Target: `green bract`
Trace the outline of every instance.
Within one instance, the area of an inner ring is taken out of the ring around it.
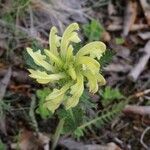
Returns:
[[[82,95],[84,88],[84,81],[88,81],[87,87],[89,87],[89,91],[93,93],[97,92],[98,88],[98,85],[105,85],[105,80],[101,74],[99,73],[100,69],[100,64],[95,58],[100,59],[102,55],[105,51],[106,47],[104,43],[99,41],[92,42],[82,47],[74,56],[73,52],[73,48],[72,43],[76,43],[80,42],[80,38],[78,36],[77,32],[79,29],[78,23],[73,23],[68,26],[64,33],[62,37],[58,36],[56,27],[52,27],[49,37],[49,42],[50,48],[44,50],[44,54],[41,54],[41,50],[34,52],[31,48],[27,48],[27,51],[33,59],[37,66],[43,67],[44,71],[29,69],[30,77],[34,78],[39,83],[43,84],[54,83],[58,83],[60,89],[54,89],[52,93],[51,93],[46,97],[46,101],[44,105],[47,109],[53,112],[62,104],[64,105],[66,109],[69,109],[76,106],[78,104],[80,96]]]

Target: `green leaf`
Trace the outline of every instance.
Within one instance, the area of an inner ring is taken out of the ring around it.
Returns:
[[[117,38],[115,38],[115,43],[119,45],[122,45],[125,41],[123,38],[119,37]]]
[[[105,106],[109,104],[113,101],[119,100],[125,97],[121,94],[121,93],[118,88],[116,88],[114,89],[109,86],[106,86],[104,90],[101,95],[102,95],[102,99],[103,97],[102,102],[103,106]]]
[[[82,124],[83,120],[83,113],[84,113],[82,109],[77,106],[78,107],[75,107],[69,110],[61,109],[58,111],[58,115],[60,119],[65,118],[65,122],[63,130],[63,133],[67,133],[71,132],[72,133],[78,126]]]
[[[88,40],[89,41],[96,41],[101,39],[102,37],[102,35],[105,30],[104,28],[99,21],[95,20],[92,20],[91,23],[84,25],[83,24],[83,29],[84,33]]]
[[[88,92],[86,91],[84,91],[80,99],[81,103],[80,102],[81,107],[85,110],[84,111],[91,109],[94,109],[92,108],[96,109],[97,105],[97,104],[92,102],[90,97],[89,96]]]
[[[0,139],[0,150],[6,150],[6,147]]]
[[[88,128],[93,130],[94,129],[96,128],[94,127],[99,128],[110,123],[113,119],[119,115],[126,104],[126,102],[121,102],[116,104],[115,104],[110,108],[104,111],[103,110],[100,116],[98,116],[98,115],[94,118],[88,121],[89,122],[84,122],[82,125],[78,126],[76,130],[75,129],[74,133],[79,139],[82,135],[83,137],[85,132],[86,134],[86,129]]]
[[[45,100],[46,102],[46,97],[48,96],[51,91],[50,89],[46,88],[42,90],[38,90],[37,89],[36,94],[39,99],[39,105],[36,111],[36,113],[40,114],[43,119],[45,119],[51,117],[52,113],[45,107],[44,106]]]
[[[84,136],[84,130],[82,129],[78,128],[74,131],[74,135],[79,141],[80,137]]]
[[[112,61],[113,55],[114,57],[114,52],[108,49],[109,50],[104,51],[106,52],[104,53],[99,61],[99,62],[103,68],[104,67],[106,66]]]
[[[11,108],[10,103],[6,103],[4,100],[0,100],[0,117],[2,117],[6,111],[9,112]]]

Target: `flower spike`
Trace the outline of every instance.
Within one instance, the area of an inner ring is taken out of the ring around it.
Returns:
[[[100,69],[100,63],[96,59],[100,59],[106,49],[105,43],[98,41],[92,42],[83,46],[75,55],[73,52],[74,49],[72,45],[73,42],[76,43],[80,42],[80,38],[78,36],[77,31],[79,31],[79,26],[77,23],[73,23],[67,27],[62,37],[58,37],[57,28],[52,26],[49,37],[49,41],[50,49],[44,49],[43,55],[40,50],[34,52],[31,48],[27,48],[27,51],[37,65],[42,67],[42,70],[38,70],[28,69],[30,73],[30,77],[35,78],[38,83],[43,84],[56,83],[59,85],[58,89],[56,88],[47,96],[43,105],[44,108],[54,113],[57,108],[62,104],[64,105],[66,109],[69,109],[76,106],[79,102],[79,100],[84,90],[84,84],[86,81],[90,92],[95,93],[98,91],[98,86],[103,86],[106,82],[103,76],[99,73]]]

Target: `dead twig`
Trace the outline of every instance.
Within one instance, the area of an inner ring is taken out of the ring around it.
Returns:
[[[13,70],[12,72],[12,76],[11,74],[12,78],[16,79],[14,80],[20,83],[30,83],[30,84],[34,82],[29,78],[29,77],[27,72],[20,70],[15,70],[17,71]],[[2,77],[7,73],[7,69],[1,69],[0,72],[0,77]]]
[[[8,70],[7,71],[7,72],[2,80],[1,79],[0,86],[0,100],[1,102],[5,94],[7,86],[8,86],[12,72],[11,67],[10,66]],[[0,129],[6,136],[7,134],[5,120],[5,115],[3,111],[3,108],[0,107],[1,116],[0,117]]]
[[[32,39],[36,39],[38,41],[43,44],[48,44],[48,41],[43,40],[45,39],[41,39],[41,38],[36,36],[32,34],[31,33],[29,30],[21,26],[12,24],[10,22],[9,24],[3,20],[0,19],[0,23],[1,25],[6,27],[13,28],[14,30],[14,28],[19,31],[23,33],[28,36],[28,37]]]
[[[150,106],[140,106],[132,105],[129,105],[125,106],[125,107],[123,111],[125,114],[136,114],[144,116],[146,115],[150,115]]]
[[[133,32],[141,30],[145,29],[144,30],[149,28],[150,27],[146,24],[134,24],[133,26],[132,24],[130,31]],[[107,26],[107,30],[112,32],[116,31],[120,31],[124,28],[123,27],[120,23],[119,25],[117,24],[109,24],[111,25]]]
[[[32,35],[36,37],[38,36],[38,34],[36,30],[35,29],[34,25],[33,12],[31,6],[29,6],[30,20],[30,31],[31,35]]]
[[[141,92],[139,92],[133,95],[133,97],[137,98],[145,95],[150,93],[150,89],[147,89]]]
[[[132,0],[128,0],[130,1],[127,1],[127,4],[125,14],[123,28],[123,35],[125,38],[128,34],[131,28],[135,21],[137,14],[137,2]]]
[[[150,148],[150,147],[149,147],[145,144],[143,140],[145,135],[148,131],[149,129],[150,131],[150,126],[146,128],[143,132],[140,139],[140,142],[146,150],[149,150]]]
[[[143,9],[144,13],[145,16],[148,24],[150,25],[150,3],[146,0],[140,0],[141,5]]]
[[[150,57],[150,39],[146,44],[144,48],[144,50],[145,54],[141,57],[139,61],[135,66],[134,68],[133,66],[133,68],[130,72],[128,76],[131,80],[136,81],[138,78],[140,74],[141,74],[145,67],[148,62],[148,61]]]
[[[150,115],[150,106],[142,106],[132,105],[128,105],[124,107],[126,108],[123,109],[123,113],[128,114],[136,114],[144,116],[145,115]],[[145,91],[138,92],[130,96],[129,95],[128,101],[134,98],[138,98],[146,95],[150,93],[150,89],[146,89]]]
[[[142,32],[138,34],[139,37],[144,40],[150,40],[150,32]]]
[[[0,84],[1,82],[0,87],[0,100],[2,100],[5,94],[6,90],[7,87],[10,80],[11,75],[12,71],[10,66],[8,70],[7,71],[7,72],[4,77],[1,81]]]
[[[108,145],[93,144],[83,144],[85,143],[77,142],[75,141],[70,138],[64,138],[66,139],[61,139],[59,142],[59,144],[69,149],[70,150],[121,150],[121,148],[119,146],[112,142],[107,144]]]

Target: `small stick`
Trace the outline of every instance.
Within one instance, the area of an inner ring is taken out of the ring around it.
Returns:
[[[9,67],[4,77],[3,78],[0,82],[0,101],[2,101],[5,95],[6,91],[7,88],[10,81],[11,75],[12,75],[12,71],[11,67]],[[5,121],[6,121],[5,118],[5,114],[4,114],[2,106],[0,106],[0,129],[6,136],[7,134],[7,133]]]
[[[146,24],[133,24],[131,27],[130,31],[132,32],[141,30],[146,29],[148,29],[150,27]],[[123,26],[119,24],[109,24],[111,25],[107,26],[107,30],[111,32],[118,31],[119,31],[123,29]]]
[[[133,95],[133,96],[137,98],[145,95],[150,93],[150,89],[147,89],[141,92],[139,92]]]
[[[126,2],[128,3],[127,4],[124,18],[123,31],[123,35],[125,38],[128,34],[131,28],[134,23],[137,16],[137,2],[135,1],[130,0]]]
[[[139,61],[135,66],[134,68],[133,66],[133,68],[130,72],[128,76],[131,80],[136,81],[138,78],[140,74],[141,74],[145,67],[150,57],[150,39],[146,44],[144,48],[144,50],[145,54],[141,57]]]
[[[146,115],[150,115],[150,106],[140,106],[132,105],[129,105],[125,106],[125,107],[123,111],[125,114],[136,114],[144,116]]]
[[[138,114],[143,116],[146,115],[150,115],[150,106],[140,106],[132,105],[129,105],[125,106],[125,107],[123,111],[125,114]],[[130,100],[133,98],[138,98],[145,95],[150,93],[150,89],[147,89],[147,90],[140,92],[137,93],[132,95],[127,99]]]
[[[141,5],[143,9],[145,17],[147,21],[148,25],[150,25],[150,5],[148,1],[146,0],[140,0]]]
[[[148,131],[149,129],[150,131],[150,126],[146,128],[142,134],[140,140],[140,142],[146,150],[149,150],[150,148],[150,147],[149,147],[145,144],[143,140],[145,135]]]

